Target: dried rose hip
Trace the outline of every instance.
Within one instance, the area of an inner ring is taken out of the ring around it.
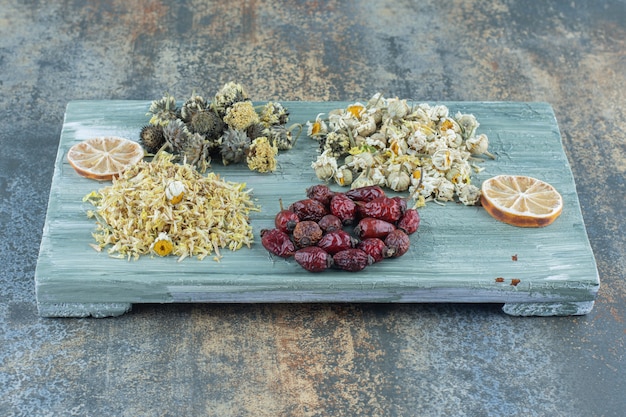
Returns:
[[[355,247],[358,242],[358,240],[354,238],[348,233],[342,230],[337,230],[324,235],[317,244],[317,246],[323,249],[330,254],[333,255],[338,252],[343,250],[348,249]]]
[[[293,231],[293,240],[297,246],[301,248],[303,247],[316,245],[318,241],[322,238],[323,232],[319,225],[315,221],[305,220],[297,223]]]
[[[303,199],[305,200],[300,200],[290,205],[289,209],[295,213],[301,221],[306,220],[310,220],[315,222],[319,221],[322,217],[328,213],[326,206],[317,200],[311,199]]]
[[[286,258],[292,256],[296,250],[295,246],[288,235],[284,232],[278,229],[265,229],[260,231],[262,245],[271,253],[277,256],[284,257]]]
[[[367,266],[373,263],[372,257],[365,252],[359,249],[347,249],[336,253],[333,257],[333,262],[335,267],[348,271],[355,272],[363,270]]]
[[[321,272],[332,266],[333,262],[332,256],[322,249],[315,246],[310,246],[300,249],[294,253],[294,257],[297,263],[310,272]]]
[[[377,219],[370,217],[366,217],[368,218],[361,219],[355,228],[354,233],[361,239],[374,238],[384,238],[391,232],[397,228],[392,224],[383,220]]]
[[[337,230],[341,230],[343,226],[341,220],[336,216],[332,214],[326,214],[318,223],[324,232],[331,232]]]
[[[379,262],[384,259],[384,255],[387,248],[385,244],[381,239],[377,238],[368,238],[358,243],[357,248],[362,250],[372,257],[374,262]]]
[[[296,213],[292,211],[284,209],[278,212],[275,218],[275,227],[280,230],[284,232],[288,233],[292,232],[296,225],[300,220]]]
[[[399,257],[406,253],[410,246],[410,240],[407,234],[401,230],[397,229],[392,232],[388,234],[384,241],[387,248],[384,254],[386,258],[387,257]]]
[[[400,202],[388,197],[378,197],[368,202],[359,204],[358,208],[359,214],[363,217],[371,217],[389,222],[390,223],[394,223],[399,220],[402,215],[402,208]]]
[[[407,200],[404,198],[397,196],[391,198],[395,201],[399,204],[402,214],[407,208]]]
[[[367,202],[377,198],[385,196],[385,192],[381,187],[377,185],[368,186],[351,189],[344,194],[351,199],[355,201],[360,201]]]
[[[349,198],[344,194],[336,194],[331,200],[330,205],[330,209],[331,213],[341,219],[342,223],[345,225],[350,225],[354,223],[357,213],[357,206],[355,202]]]
[[[314,185],[306,189],[306,194],[308,198],[317,200],[326,206],[329,204],[331,199],[335,194],[327,185],[323,184],[317,184],[319,185]]]
[[[412,209],[405,210],[403,215],[400,219],[397,224],[397,228],[402,230],[409,235],[417,231],[419,227],[420,223],[420,217],[416,209]]]

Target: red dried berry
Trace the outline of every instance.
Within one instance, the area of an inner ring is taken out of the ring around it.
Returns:
[[[355,201],[360,201],[367,202],[377,198],[385,196],[385,192],[379,185],[373,185],[369,186],[361,187],[357,188],[346,191],[345,195],[351,199]]]
[[[407,200],[404,198],[397,196],[393,197],[392,196],[392,200],[396,201],[399,205],[402,213],[404,213],[407,208]]]
[[[335,194],[327,185],[323,184],[318,184],[310,187],[306,189],[306,194],[308,198],[316,200],[320,202],[326,206],[329,204],[331,199]]]
[[[341,230],[343,226],[341,220],[336,216],[332,214],[326,214],[318,223],[324,232],[331,232],[337,230]]]
[[[322,249],[315,246],[311,246],[300,249],[294,253],[294,257],[297,263],[305,269],[311,272],[321,272],[332,266],[333,262],[332,256]]]
[[[293,255],[296,250],[296,248],[294,244],[286,233],[278,229],[265,229],[260,231],[262,245],[271,253],[277,256],[287,258]]]
[[[278,212],[275,218],[275,227],[280,230],[284,232],[288,233],[292,232],[296,225],[300,220],[296,213],[292,211],[288,210],[282,210]]]
[[[368,238],[358,243],[357,248],[362,250],[372,257],[374,262],[379,262],[384,259],[384,255],[387,248],[385,244],[381,239],[377,238]]]
[[[386,258],[387,257],[399,257],[406,253],[410,246],[410,240],[407,234],[401,230],[397,229],[392,232],[388,234],[384,241],[387,248],[384,254]]]
[[[354,248],[358,242],[358,240],[354,238],[348,233],[342,230],[337,230],[324,235],[317,244],[317,246],[323,249],[330,254],[333,255],[336,253],[346,249]]]
[[[323,232],[319,225],[315,221],[305,220],[297,223],[293,231],[293,240],[297,246],[301,248],[303,247],[312,246],[316,245],[318,241],[322,238]]]
[[[383,220],[377,219],[370,217],[366,217],[368,218],[361,219],[355,228],[354,232],[360,239],[375,238],[379,238],[383,239],[391,232],[397,228],[392,224]]]
[[[397,224],[397,228],[402,230],[409,235],[417,231],[419,227],[420,223],[420,217],[418,212],[414,209],[407,209]]]
[[[337,194],[331,199],[330,206],[330,210],[333,215],[337,216],[341,220],[344,225],[350,225],[354,223],[357,213],[357,206],[355,202],[349,198],[344,194]]]
[[[291,204],[289,208],[292,211],[297,214],[298,218],[302,221],[306,220],[310,220],[315,222],[319,221],[322,217],[328,213],[326,206],[317,200],[313,199],[303,199],[305,200],[300,200]]]
[[[390,223],[394,223],[399,220],[402,215],[402,210],[400,202],[388,197],[379,197],[365,203],[360,203],[358,206],[358,212],[363,217],[371,217],[389,222]]]
[[[337,268],[352,272],[360,271],[373,263],[373,258],[361,249],[347,249],[336,253],[333,257],[333,263]]]

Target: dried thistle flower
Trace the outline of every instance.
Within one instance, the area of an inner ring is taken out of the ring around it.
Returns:
[[[289,118],[289,112],[281,103],[275,102],[270,101],[264,105],[260,113],[260,119],[261,123],[268,127],[278,125],[284,125],[288,122]]]
[[[166,92],[164,97],[160,99],[152,101],[148,112],[145,116],[151,116],[149,124],[165,126],[171,121],[177,119],[177,107],[175,98]]]
[[[180,153],[184,151],[191,135],[183,121],[179,119],[175,119],[163,127],[163,133],[166,141],[171,149],[175,153]]]
[[[149,154],[154,154],[160,150],[166,142],[162,125],[146,125],[141,129],[140,133],[139,142]]]
[[[244,131],[231,128],[228,128],[224,133],[221,139],[220,150],[223,164],[225,165],[242,162],[245,158],[251,144],[250,139]]]
[[[234,82],[228,82],[217,92],[214,98],[213,105],[218,114],[222,117],[226,115],[228,109],[234,104],[238,102],[249,101],[249,96],[242,85]]]

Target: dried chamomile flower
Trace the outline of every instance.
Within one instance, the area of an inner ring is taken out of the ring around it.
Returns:
[[[236,102],[230,107],[227,110],[226,114],[223,119],[226,124],[233,129],[244,130],[250,126],[260,121],[259,117],[250,101]]]
[[[406,101],[407,100],[393,99],[388,100],[387,113],[390,118],[395,119],[400,119],[406,116],[410,111],[410,109]]]
[[[313,122],[307,121],[305,125],[307,128],[307,135],[314,139],[318,139],[322,136],[328,134],[328,126],[325,121],[321,119],[322,113],[321,113],[316,116],[316,118]]]
[[[280,103],[276,102],[267,102],[263,107],[260,113],[260,119],[261,123],[268,127],[276,125],[284,125],[288,122],[289,118],[289,113],[287,109]]]
[[[341,186],[347,186],[351,184],[353,179],[352,171],[345,165],[338,168],[333,177],[335,182]]]
[[[276,168],[277,163],[276,158],[278,151],[277,147],[270,143],[267,137],[258,137],[251,143],[247,157],[247,165],[251,170],[263,173],[269,172],[273,172]]]
[[[459,126],[460,126],[462,135],[465,140],[467,140],[474,136],[476,130],[479,126],[479,123],[476,118],[473,114],[463,114],[460,112],[456,112],[455,119]]]
[[[489,142],[488,137],[484,134],[480,134],[480,135],[472,137],[466,140],[465,144],[468,151],[473,155],[486,155],[493,159],[496,158],[492,154],[488,152],[488,148]]]
[[[169,255],[172,251],[174,247],[173,243],[171,239],[166,232],[161,232],[154,241],[151,246],[150,250],[159,256],[163,257]]]
[[[180,181],[176,181],[169,182],[165,189],[166,198],[170,204],[178,204],[183,199],[185,191],[185,185]]]
[[[175,98],[167,93],[165,93],[164,97],[160,99],[152,101],[148,112],[145,116],[152,116],[149,123],[153,125],[158,125],[165,126],[171,121],[177,119],[177,107]]]
[[[319,155],[316,160],[311,165],[315,172],[317,178],[323,181],[328,181],[334,176],[338,169],[337,162],[336,158],[330,156],[328,150]]]
[[[456,186],[456,192],[459,199],[463,204],[468,205],[475,205],[479,202],[481,193],[479,188],[472,184],[463,183]]]
[[[403,166],[399,164],[394,164],[389,167],[387,176],[386,177],[386,186],[395,191],[399,192],[408,190],[411,183],[411,179],[409,174]]]
[[[231,128],[228,128],[224,133],[221,139],[220,152],[223,164],[226,165],[233,163],[238,163],[244,161],[250,146],[251,140],[244,131]]]
[[[249,100],[249,96],[242,85],[234,82],[227,82],[216,94],[213,103],[215,109],[222,117],[226,115],[227,111],[233,104]]]

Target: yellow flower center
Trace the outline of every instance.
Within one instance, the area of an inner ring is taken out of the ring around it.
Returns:
[[[365,108],[361,105],[359,104],[355,104],[347,107],[347,111],[352,114],[352,115],[358,119],[360,119],[360,117]]]

